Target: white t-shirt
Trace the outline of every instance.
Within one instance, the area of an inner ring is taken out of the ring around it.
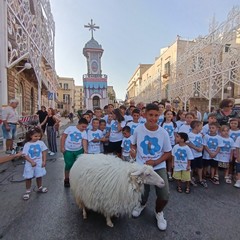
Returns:
[[[203,145],[208,147],[209,150],[214,152],[216,151],[218,147],[223,147],[224,145],[222,139],[219,135],[211,136],[207,134],[203,138]],[[212,159],[207,151],[204,148],[203,155],[203,159]],[[217,156],[213,159],[216,160],[218,159],[218,156]]]
[[[140,115],[139,122],[141,124],[147,123],[146,122],[146,118],[145,118],[141,116]]]
[[[201,132],[203,136],[207,134],[209,134],[209,124],[205,124],[202,128],[202,131]]]
[[[188,141],[194,145],[194,146],[199,148],[202,147],[203,143],[203,139],[202,134],[199,133],[197,134],[190,132],[188,135],[189,140]],[[190,147],[191,150],[194,157],[195,158],[201,157],[202,156],[202,152],[199,152],[194,149]]]
[[[232,150],[235,149],[235,144],[232,138],[228,137],[230,138],[223,138],[222,136],[222,139],[224,146],[220,148],[220,151],[218,155],[217,153],[217,160],[221,162],[227,162],[227,164],[230,160],[230,155]]]
[[[190,133],[192,129],[191,129],[190,125],[184,124],[179,128],[178,132],[183,132],[189,134]]]
[[[236,130],[236,131],[231,130],[229,131],[229,135],[235,142],[236,140],[240,135],[240,130]]]
[[[130,122],[128,124],[127,122],[127,127],[128,125],[131,129],[131,135],[133,135],[135,129],[139,124],[140,123]]]
[[[39,140],[35,142],[29,142],[25,143],[22,153],[30,157],[33,161],[38,163],[41,164],[42,162],[42,152],[48,149],[44,142],[40,140]],[[27,164],[27,161],[26,162]]]
[[[159,126],[157,130],[156,131],[152,131],[148,130],[145,126],[145,124],[140,124],[135,130],[133,136],[133,144],[138,146],[137,147],[137,151],[136,160],[139,164],[143,165],[147,161],[151,159],[152,160],[156,160],[160,158],[165,152],[170,152],[172,148],[171,145],[169,136],[167,132],[163,128]],[[166,168],[166,163],[165,161],[161,163],[154,167],[154,171],[155,170],[163,168]]]
[[[157,122],[159,126],[161,125],[164,119],[164,114],[163,114],[159,116],[158,122]]]
[[[240,137],[238,137],[235,142],[235,148],[240,148]]]
[[[177,128],[175,128],[173,123],[172,122],[168,123],[164,122],[162,126],[168,133],[170,138],[170,141],[172,146],[175,145],[175,133],[177,132]]]
[[[118,129],[118,121],[116,120],[112,120],[111,125],[111,127],[109,139],[110,142],[117,142],[122,140],[123,138],[122,131],[119,132]],[[122,121],[120,124],[122,129],[125,125],[125,121]]]
[[[7,106],[7,107],[3,109],[2,114],[2,120],[5,121],[5,120],[9,123],[17,123],[19,120],[19,116],[16,108],[12,108],[11,106]]]
[[[103,132],[100,130],[98,129],[94,131],[93,130],[89,130],[87,134],[88,142],[88,153],[93,153],[91,154],[95,153],[93,154],[99,153],[101,152],[100,141],[98,142],[93,142],[94,139],[99,139],[103,138]]]
[[[130,136],[129,138],[125,138],[125,137],[123,138],[121,146],[123,151],[122,150],[122,155],[125,156],[130,156],[130,150],[132,142],[132,138],[134,137]]]
[[[124,115],[124,121],[126,122],[134,120],[132,119],[134,118],[130,115]]]
[[[86,131],[82,131],[82,132],[75,126],[69,126],[64,130],[64,134],[67,134],[67,137],[65,141],[65,149],[69,151],[76,151],[81,150],[83,146],[82,145],[82,139],[86,139],[87,141],[87,135]]]
[[[174,171],[179,171],[186,170],[187,168],[188,160],[193,160],[194,158],[194,157],[191,150],[188,146],[179,146],[179,144],[178,144],[174,146],[172,150],[172,155],[174,158]]]
[[[176,121],[177,129],[177,131],[178,133],[180,128],[184,123],[185,125],[185,121],[177,120],[179,121]]]

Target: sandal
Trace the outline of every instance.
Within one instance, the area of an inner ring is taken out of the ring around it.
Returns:
[[[228,184],[231,184],[232,182],[232,180],[228,177],[230,176],[226,176],[225,178],[225,182]]]
[[[181,186],[177,186],[177,192],[182,193],[182,189]]]
[[[26,192],[23,196],[23,200],[29,200],[31,191],[26,191]]]
[[[43,186],[39,187],[38,191],[36,192],[41,193],[47,193],[48,191],[49,190],[45,187],[41,187]]]
[[[190,188],[186,187],[185,189],[185,193],[188,194],[190,194]]]
[[[210,178],[210,180],[213,184],[218,185],[219,185],[219,181],[218,178],[214,177],[212,178]]]

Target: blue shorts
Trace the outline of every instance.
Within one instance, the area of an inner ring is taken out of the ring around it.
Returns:
[[[3,138],[9,140],[9,139],[13,139],[15,138],[16,128],[17,130],[16,124],[14,124],[8,123],[8,124],[10,128],[10,129],[11,130],[7,131],[4,123],[2,126],[3,136]]]

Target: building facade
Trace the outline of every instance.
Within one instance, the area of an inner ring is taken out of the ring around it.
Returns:
[[[28,115],[33,114],[43,105],[55,107],[55,101],[54,97],[57,90],[57,79],[55,70],[54,53],[55,23],[54,23],[49,1],[47,0],[31,1],[17,0],[5,0],[0,2],[0,90],[0,114],[3,107],[7,105],[10,99],[17,98],[20,100],[19,109],[19,114],[23,113]]]
[[[57,107],[59,111],[60,111],[62,115],[67,115],[71,112],[74,112],[75,110],[75,82],[73,78],[63,77],[58,77],[59,86],[58,91],[57,97],[58,101]]]
[[[84,101],[84,90],[83,86],[75,86],[75,100],[74,104],[75,108],[75,112],[80,111],[78,110],[83,111],[85,110]]]
[[[89,28],[92,32],[92,36],[91,40],[86,43],[83,49],[83,53],[86,58],[87,62],[87,74],[83,75],[83,82],[85,103],[86,109],[92,110],[96,107],[102,108],[108,104],[107,87],[107,74],[102,74],[101,63],[101,59],[103,52],[102,46],[93,38],[93,31],[98,27],[94,25],[91,19],[91,24],[84,26]]]

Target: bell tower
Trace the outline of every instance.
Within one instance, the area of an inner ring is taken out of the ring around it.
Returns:
[[[101,63],[101,59],[103,52],[102,46],[94,39],[93,35],[93,31],[100,28],[94,24],[92,19],[90,20],[92,21],[83,27],[88,28],[91,32],[91,40],[86,43],[83,49],[83,54],[86,58],[87,62],[87,74],[83,74],[83,83],[86,109],[90,110],[94,110],[94,108],[99,107],[103,109],[108,103],[107,90],[107,74],[102,74]]]

